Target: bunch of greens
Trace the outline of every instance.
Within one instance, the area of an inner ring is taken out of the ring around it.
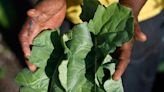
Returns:
[[[32,49],[32,53],[28,60],[38,66],[37,72],[31,73],[28,69],[24,69],[18,74],[16,78],[16,82],[21,85],[20,92],[123,92],[123,89],[121,80],[117,81],[113,81],[111,77],[115,70],[115,66],[118,61],[114,59],[109,55],[112,53],[119,47],[124,43],[128,41],[132,38],[133,34],[133,17],[131,11],[127,8],[116,3],[106,7],[100,5],[98,6],[93,18],[88,22],[90,23],[85,22],[77,25],[73,27],[73,29],[68,32],[63,34],[57,29],[50,31],[44,31],[34,40]]]

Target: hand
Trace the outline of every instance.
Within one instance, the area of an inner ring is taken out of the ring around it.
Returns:
[[[119,53],[120,51],[119,61],[118,65],[117,65],[115,73],[114,73],[112,78],[114,79],[112,80],[119,80],[122,75],[124,72],[126,68],[130,61],[130,58],[133,45],[135,39],[136,40],[143,42],[147,40],[147,38],[145,34],[141,32],[140,27],[138,22],[137,17],[139,13],[139,12],[144,4],[145,4],[146,0],[120,0],[120,3],[123,5],[127,6],[131,8],[135,19],[134,22],[134,30],[135,34],[133,39],[130,41],[126,43],[121,47]]]
[[[53,29],[59,27],[63,21],[65,16],[66,8],[66,4],[65,0],[43,0],[42,2],[37,5],[34,9],[31,9],[27,12],[28,18],[23,27],[21,31],[19,36],[21,45],[24,53],[25,58],[27,59],[26,62],[28,67],[31,71],[35,71],[37,67],[33,64],[29,62],[27,58],[29,57],[31,53],[30,49],[30,45],[31,45],[34,38],[42,31],[46,29]]]

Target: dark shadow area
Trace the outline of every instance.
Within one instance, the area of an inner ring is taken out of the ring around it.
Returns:
[[[28,0],[0,0],[1,6],[3,8],[5,15],[6,20],[7,18],[8,24],[5,28],[3,25],[0,25],[0,34],[1,38],[0,45],[0,49],[4,51],[0,51],[0,69],[3,69],[5,73],[5,75],[0,80],[0,92],[18,92],[19,88],[19,87],[15,82],[14,80],[17,73],[21,70],[22,66],[24,67],[26,66],[24,60],[23,51],[22,53],[21,47],[19,41],[18,35],[20,31],[22,26],[24,23],[26,19],[26,12],[31,6]]]
[[[53,68],[55,68],[59,67],[57,66],[60,65],[61,61],[63,60],[64,54],[64,48],[63,50],[61,43],[60,45],[61,41],[60,43],[60,37],[57,31],[56,31],[52,33],[51,34],[51,40],[53,44],[54,48],[53,52],[51,53],[50,57],[47,62],[47,65],[45,69],[47,75],[50,79],[52,77],[54,72],[56,69]]]
[[[152,92],[164,92],[164,86],[163,88],[164,82],[164,73],[157,73],[155,80],[153,85]]]
[[[15,54],[19,60],[21,64],[21,65],[25,66],[23,54],[19,41],[18,35],[21,29],[21,28],[25,21],[27,16],[26,17],[26,12],[30,7],[31,9],[31,6],[29,2],[27,1],[29,0],[13,0],[15,1],[9,0],[1,0],[2,5],[4,5],[4,9],[6,14],[7,19],[8,17],[9,23],[9,27],[7,28],[2,28],[4,27],[0,26],[0,31],[3,37],[3,39],[7,45],[11,50],[11,51],[15,53]]]
[[[47,65],[45,69],[46,74],[50,79],[49,88],[48,92],[52,92],[53,88],[51,88],[52,86],[50,85],[57,85],[58,87],[62,87],[62,86],[59,80],[59,75],[58,77],[59,73],[58,68],[62,61],[64,57],[64,50],[61,44],[60,40],[60,36],[57,31],[55,31],[51,33],[51,41],[54,47],[54,49],[50,56],[50,57],[47,62]],[[64,88],[59,88],[62,89],[64,90]]]

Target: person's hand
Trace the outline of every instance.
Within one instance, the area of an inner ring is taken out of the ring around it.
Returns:
[[[135,19],[134,22],[134,30],[135,34],[133,39],[130,41],[126,43],[120,48],[119,53],[120,51],[119,61],[118,65],[117,65],[115,73],[114,73],[112,78],[114,79],[112,80],[119,80],[122,75],[124,72],[126,68],[130,61],[130,58],[133,45],[133,42],[136,40],[143,42],[147,40],[147,39],[146,35],[142,32],[141,32],[137,17],[138,17],[138,15],[140,11],[144,4],[145,4],[146,0],[119,0],[119,1],[121,4],[131,8]]]
[[[31,9],[27,12],[28,18],[23,27],[19,35],[20,41],[24,54],[24,55],[26,59],[26,63],[28,67],[31,71],[35,71],[37,67],[33,64],[29,62],[27,58],[29,57],[31,53],[30,49],[30,45],[31,45],[34,38],[42,31],[46,29],[53,29],[59,27],[63,21],[65,17],[66,8],[66,4],[65,0],[44,0],[38,4],[34,9]]]

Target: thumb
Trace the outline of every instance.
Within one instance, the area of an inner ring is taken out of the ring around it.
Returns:
[[[147,40],[147,36],[141,31],[138,21],[135,20],[134,28],[135,36],[134,36],[136,40],[143,42],[145,42]]]
[[[35,72],[37,68],[37,66],[33,64],[27,60],[26,59],[26,63],[30,71]]]

